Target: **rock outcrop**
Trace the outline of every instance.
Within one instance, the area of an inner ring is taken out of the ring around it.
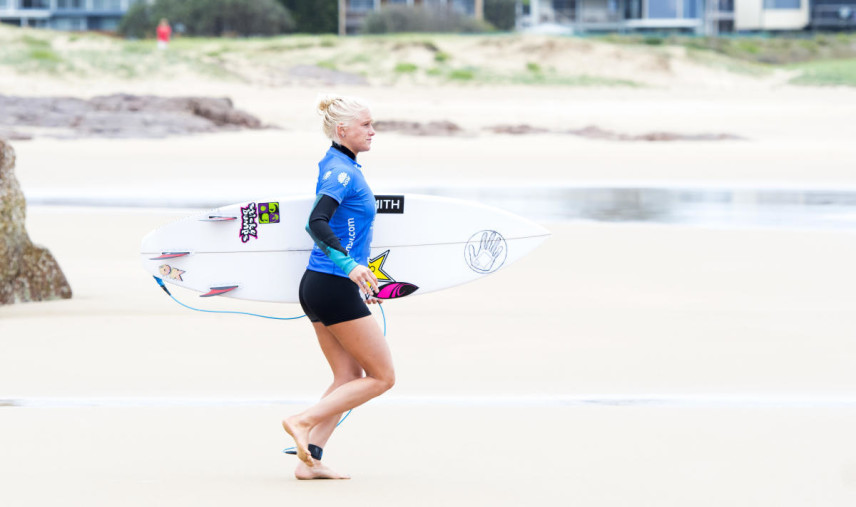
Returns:
[[[39,301],[72,297],[72,291],[57,262],[47,249],[33,245],[25,229],[26,205],[24,195],[14,175],[15,152],[9,143],[0,138],[0,305],[28,301]]]
[[[140,96],[124,94],[116,94],[83,99],[68,97],[21,97],[0,95],[0,135],[8,139],[29,139],[35,137],[74,138],[89,137],[130,138],[161,138],[171,136],[228,131],[271,128],[249,113],[235,108],[229,98]]]

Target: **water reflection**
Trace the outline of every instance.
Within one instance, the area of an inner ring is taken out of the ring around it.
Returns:
[[[516,187],[508,186],[478,187],[436,185],[405,188],[380,188],[378,193],[408,192],[452,197],[477,201],[504,209],[540,222],[577,221],[658,223],[730,228],[759,227],[856,230],[856,189],[849,190],[768,188],[710,188],[537,186]],[[148,208],[194,208],[207,209],[260,197],[253,192],[233,189],[218,195],[201,192],[195,195],[154,193],[120,195],[115,191],[101,194],[36,192],[27,194],[28,205],[143,207]]]
[[[634,222],[725,227],[775,227],[779,228],[856,229],[856,190],[840,190],[756,189],[748,188],[738,189],[595,187],[556,187],[550,188],[426,188],[420,192],[480,201],[540,221],[583,220],[605,222]]]

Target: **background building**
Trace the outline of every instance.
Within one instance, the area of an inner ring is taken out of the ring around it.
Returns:
[[[530,0],[526,2],[518,0],[518,28],[533,30],[548,26],[559,32],[563,27],[568,32],[580,33],[649,31],[654,32],[680,32],[713,35],[725,32],[750,31],[802,30],[809,26],[809,0]],[[856,0],[835,0],[838,4],[844,1],[856,2]]]
[[[131,5],[141,0],[0,0],[0,22],[21,26],[67,30],[106,30],[111,31],[116,29],[120,20]]]

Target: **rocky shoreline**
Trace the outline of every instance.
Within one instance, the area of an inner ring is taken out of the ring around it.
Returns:
[[[248,129],[260,129],[271,128],[249,113],[235,108],[230,98],[192,97],[163,97],[144,95],[116,94],[83,99],[68,97],[25,97],[0,95],[0,137],[12,140],[26,140],[38,137],[71,138],[94,137],[119,138],[161,138],[171,136]]]

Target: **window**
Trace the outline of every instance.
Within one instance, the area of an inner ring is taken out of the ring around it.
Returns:
[[[658,19],[667,18],[677,18],[678,0],[648,0],[648,18]]]
[[[801,0],[764,0],[764,8],[769,9],[801,9]]]
[[[453,5],[456,11],[470,16],[474,15],[475,8],[473,0],[453,0]]]
[[[674,19],[678,18],[691,19],[699,18],[699,10],[697,0],[648,0],[648,18],[655,19]],[[798,0],[775,0],[778,1],[800,1]],[[634,2],[630,2],[631,7]]]
[[[22,0],[19,6],[23,9],[46,9],[50,7],[49,3],[50,4],[49,0]]]
[[[121,10],[121,0],[93,0],[93,10]]]
[[[82,6],[83,0],[57,0],[57,9],[80,9]]]
[[[362,12],[369,11],[374,9],[374,0],[349,0],[348,10],[355,12]]]

